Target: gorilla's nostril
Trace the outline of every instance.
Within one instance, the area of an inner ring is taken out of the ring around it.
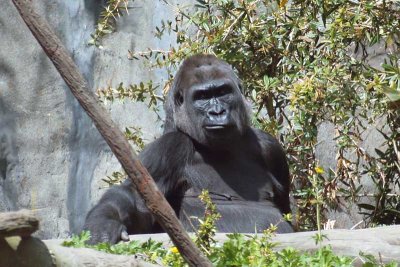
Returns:
[[[209,115],[216,116],[225,115],[226,113],[227,112],[223,109],[219,110],[220,109],[216,110],[211,110],[209,111]]]

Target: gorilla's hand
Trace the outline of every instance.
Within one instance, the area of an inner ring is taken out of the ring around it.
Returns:
[[[102,219],[95,222],[86,222],[84,229],[90,231],[91,238],[87,243],[92,245],[99,243],[106,242],[114,244],[122,240],[125,241],[129,241],[129,236],[127,232],[127,228],[117,220],[107,219]]]

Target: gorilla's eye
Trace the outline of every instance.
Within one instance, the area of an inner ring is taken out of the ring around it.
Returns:
[[[181,93],[177,93],[175,96],[175,105],[177,106],[181,106],[183,103],[183,97]]]
[[[222,85],[224,86],[219,87],[217,92],[217,96],[223,96],[231,93],[232,92],[232,88],[231,87],[227,85]]]
[[[199,90],[194,93],[194,99],[197,100],[203,100],[207,99],[211,97],[210,92],[207,90]]]

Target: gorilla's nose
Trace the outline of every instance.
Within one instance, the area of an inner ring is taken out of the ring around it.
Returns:
[[[215,106],[208,111],[207,116],[210,121],[216,124],[224,124],[226,123],[227,115],[227,110],[220,106]]]
[[[209,109],[208,115],[213,116],[217,116],[224,115],[226,112],[226,110],[221,107],[217,107],[219,108],[214,108],[210,110]]]
[[[208,123],[210,127],[209,128],[213,126],[219,126],[224,127],[228,125],[228,118],[227,113],[224,109],[224,111],[212,113],[210,111],[210,114],[208,116]]]

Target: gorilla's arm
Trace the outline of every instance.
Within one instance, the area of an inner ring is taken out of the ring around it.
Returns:
[[[131,234],[142,233],[151,233],[154,229],[155,221],[153,217],[145,206],[143,201],[135,190],[132,189],[131,180],[127,179],[122,185],[114,186],[108,190],[88,214],[85,222],[84,229],[91,231],[91,238],[90,243],[106,242],[115,243],[126,235],[124,232]],[[140,160],[155,180],[161,192],[167,197],[174,197],[183,181],[182,173],[185,165],[193,153],[193,146],[191,140],[185,135],[179,132],[173,132],[166,134],[147,146],[139,156]]]
[[[128,232],[132,227],[134,222],[137,226],[138,230],[149,231],[154,222],[140,198],[135,191],[132,190],[130,186],[131,182],[127,180],[121,185],[114,186],[105,193],[97,204],[92,209],[88,214],[85,221],[84,230],[89,230],[91,234],[90,244],[93,244],[101,242],[117,243],[120,239],[125,239]]]
[[[290,182],[289,171],[288,165],[284,150],[277,140],[269,134],[257,129],[253,129],[258,139],[258,141],[261,147],[262,153],[263,158],[275,180],[272,181],[274,185],[274,202],[279,208],[284,215],[291,212],[290,208],[289,197]]]

